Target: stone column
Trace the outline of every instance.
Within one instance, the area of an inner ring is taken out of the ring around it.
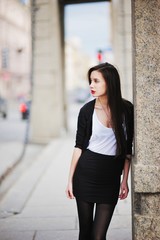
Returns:
[[[132,18],[133,32],[133,71],[134,95],[135,117],[135,154],[133,170],[133,185],[134,189],[133,200],[133,240],[156,240],[160,239],[160,54],[159,50],[160,36],[160,0],[132,0],[132,12],[133,20]]]
[[[132,54],[131,45],[132,47],[131,38],[131,28],[132,30],[131,23],[131,0],[113,0],[111,1],[111,5],[112,31],[112,39],[113,47],[114,59],[114,63],[117,67],[119,71],[121,79],[121,85],[123,97],[131,101],[133,101],[132,77]]]
[[[33,7],[35,12],[34,36],[33,53],[33,88],[32,101],[31,118],[31,122],[30,141],[38,143],[47,143],[54,137],[59,136],[64,126],[64,113],[63,108],[64,104],[63,85],[63,72],[62,55],[61,34],[60,25],[58,0],[36,0]]]

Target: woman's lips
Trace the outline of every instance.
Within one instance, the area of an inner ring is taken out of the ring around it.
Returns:
[[[95,91],[93,90],[91,90],[91,94],[95,94]]]

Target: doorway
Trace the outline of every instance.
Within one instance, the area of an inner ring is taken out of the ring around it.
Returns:
[[[127,54],[128,58],[131,58],[131,51],[127,49],[123,42],[125,31],[124,27],[118,36],[118,39],[114,40],[116,29],[117,29],[115,16],[112,15],[114,6],[110,2],[104,1],[106,2],[66,5],[64,11],[64,35],[65,43],[64,47],[65,71],[65,80],[67,99],[67,110],[68,128],[69,134],[74,137],[75,135],[78,113],[81,106],[92,98],[88,92],[87,71],[90,67],[96,65],[101,61],[104,62],[106,61],[116,65],[122,78],[122,88],[123,94],[128,100],[132,100],[132,78],[129,83],[124,80],[128,77],[128,70],[124,69],[125,62],[118,64],[117,58],[124,52]],[[131,176],[129,182],[130,193],[127,199],[118,203],[108,234],[111,239],[128,240],[132,240],[131,205]],[[118,16],[122,21],[126,22],[125,13],[124,16]],[[123,5],[121,6],[121,12],[125,11]],[[122,45],[118,48],[117,44]],[[131,38],[130,40],[130,46],[131,44]],[[114,29],[111,27],[114,26]]]

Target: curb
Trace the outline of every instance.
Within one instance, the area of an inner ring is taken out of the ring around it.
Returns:
[[[21,213],[26,203],[29,199],[38,183],[40,179],[48,168],[53,160],[53,159],[49,157],[50,155],[50,148],[55,149],[55,153],[57,151],[61,145],[61,141],[56,141],[52,142],[46,146],[44,150],[34,159],[33,158],[33,163],[29,166],[16,183],[12,187],[7,193],[4,198],[1,202],[0,209],[0,218],[5,218],[10,216],[13,215]]]
[[[24,150],[24,144],[19,142],[9,142],[7,143],[1,143],[0,146],[1,157],[0,168],[0,185],[1,185],[3,181],[8,175],[17,165],[21,160],[23,156]]]

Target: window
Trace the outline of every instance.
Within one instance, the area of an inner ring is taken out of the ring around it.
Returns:
[[[9,49],[7,48],[3,48],[1,53],[2,59],[2,69],[8,69],[9,65]]]

